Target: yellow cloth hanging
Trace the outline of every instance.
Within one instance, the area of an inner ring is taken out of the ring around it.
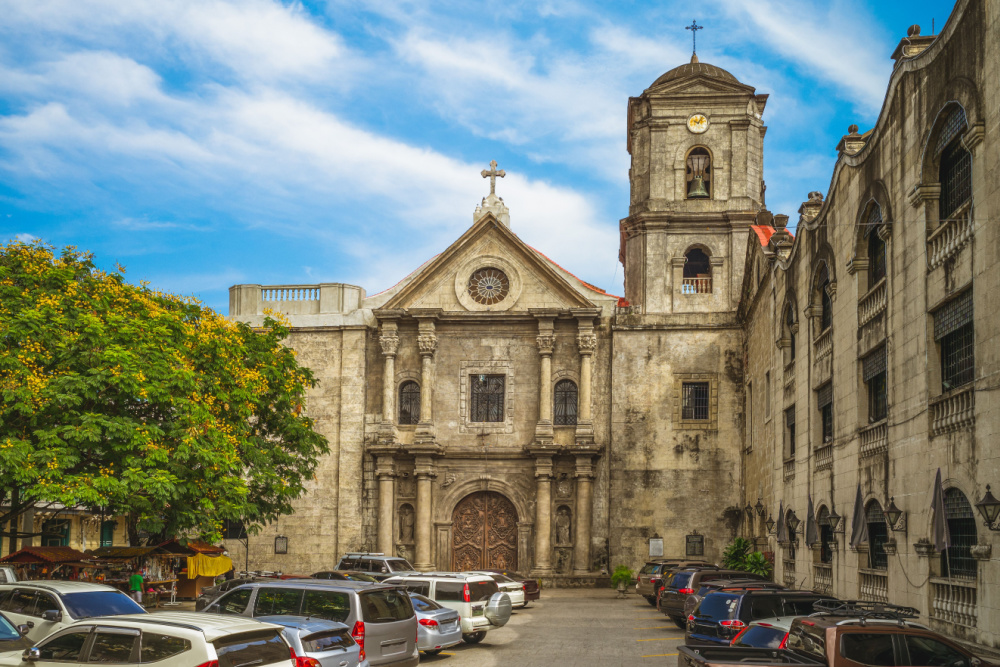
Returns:
[[[200,576],[216,577],[227,572],[234,567],[232,561],[228,556],[222,556],[212,557],[202,554],[198,554],[194,556],[187,558],[188,579],[194,579]]]

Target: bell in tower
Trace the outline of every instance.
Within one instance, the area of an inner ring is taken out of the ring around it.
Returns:
[[[707,182],[709,178],[710,163],[711,159],[706,149],[702,148],[695,148],[691,152],[687,159],[687,197],[690,199],[709,198],[710,194]]]

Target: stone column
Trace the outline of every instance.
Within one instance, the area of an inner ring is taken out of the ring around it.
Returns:
[[[551,574],[552,570],[551,559],[551,495],[552,461],[551,455],[537,455],[536,460],[536,503],[534,565],[533,574]]]
[[[591,571],[590,558],[593,468],[590,454],[576,456],[576,499],[575,522],[574,565],[574,574],[584,574]]]
[[[396,555],[393,547],[395,530],[394,515],[394,484],[395,480],[394,461],[392,455],[378,455],[376,461],[376,476],[378,480],[378,519],[377,550],[388,555]]]
[[[577,313],[578,321],[578,330],[577,341],[580,358],[580,383],[578,396],[577,435],[577,442],[592,442],[594,437],[593,420],[593,401],[592,380],[593,358],[597,345],[597,339],[593,329],[593,323],[597,311],[582,311]]]
[[[554,337],[551,320],[547,320],[547,327],[544,326],[545,322],[539,319],[539,334],[536,339],[539,351],[540,359],[539,394],[539,413],[538,422],[539,426],[547,426],[551,427],[553,414],[552,377],[552,369],[551,364],[554,345]]]
[[[399,343],[397,324],[395,321],[382,321],[382,332],[379,340],[384,357],[383,397],[382,406],[383,411],[382,423],[387,424],[396,422],[395,407],[395,374],[394,363]]]
[[[422,361],[421,374],[421,413],[416,435],[418,441],[432,441],[434,436],[432,407],[433,403],[433,361],[438,339],[435,333],[434,319],[422,318],[419,321],[418,346]]]
[[[416,533],[416,553],[414,567],[420,571],[430,571],[434,569],[431,553],[432,525],[432,481],[435,475],[431,455],[420,455],[415,458],[415,473],[417,482]]]

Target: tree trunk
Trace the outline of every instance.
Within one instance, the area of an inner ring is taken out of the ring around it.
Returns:
[[[13,553],[18,550],[17,541],[17,535],[19,531],[19,521],[21,517],[21,513],[16,509],[20,501],[19,494],[19,489],[16,485],[11,488],[11,499],[10,506],[12,513],[10,520],[10,529],[11,533],[9,543],[9,553]]]

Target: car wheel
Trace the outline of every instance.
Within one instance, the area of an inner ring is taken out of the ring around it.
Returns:
[[[522,606],[521,608],[523,609],[527,609],[529,605],[530,604],[526,601]]]
[[[471,644],[478,644],[484,639],[486,635],[486,631],[481,631],[477,632],[463,635],[463,639],[466,643]]]
[[[657,605],[657,601],[655,597],[646,597],[647,602],[652,606],[656,607]]]
[[[426,650],[425,649],[424,654],[430,656],[435,656],[441,653],[442,649],[435,649],[433,650]]]
[[[682,629],[686,629],[686,622],[684,619],[680,619],[672,617],[671,618],[671,619],[678,628]]]

